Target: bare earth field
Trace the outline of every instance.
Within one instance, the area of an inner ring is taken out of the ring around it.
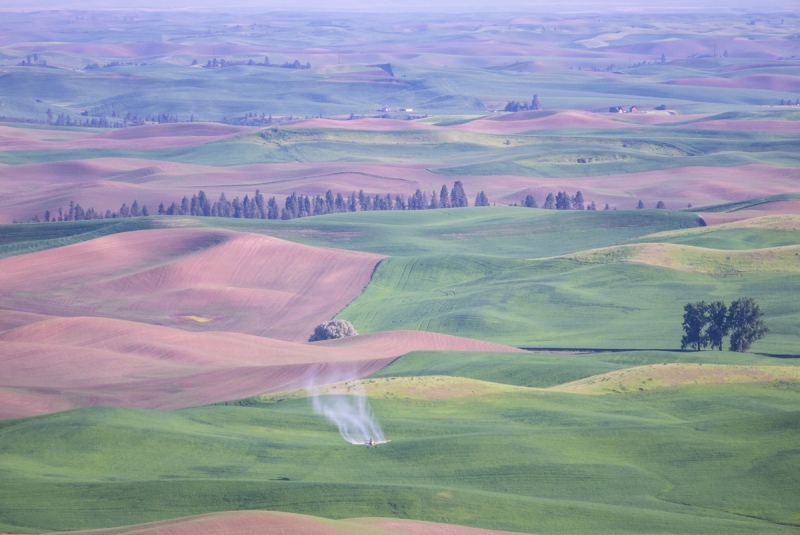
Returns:
[[[229,332],[194,333],[175,328],[102,318],[77,317],[42,320],[0,333],[0,362],[4,371],[0,384],[0,419],[23,417],[94,405],[108,405],[158,409],[173,409],[301,388],[310,384],[366,376],[385,366],[397,357],[412,351],[427,350],[484,351],[521,351],[507,346],[435,333],[411,331],[392,331],[317,343],[300,343]]]
[[[68,132],[66,136],[43,136],[39,130],[34,130],[38,135],[25,132],[19,134],[20,129],[0,127],[0,150],[37,150],[116,149],[143,150],[153,150],[200,145],[229,138],[251,130],[246,128],[208,123],[180,123],[174,124],[154,125],[99,133],[95,135],[87,135],[83,132]]]
[[[213,535],[300,535],[312,533],[320,535],[500,535],[510,533],[448,524],[393,519],[371,518],[340,520],[332,520],[304,515],[267,511],[231,511],[233,512],[214,513],[179,519],[119,528],[90,531],[94,535]],[[84,532],[68,532],[77,534]]]
[[[357,296],[369,281],[373,270],[382,257],[370,254],[305,246],[261,235],[192,229],[165,229],[117,234],[70,246],[0,260],[0,293],[4,308],[55,316],[101,316],[199,330],[223,330],[304,342],[317,324],[328,320]],[[205,322],[193,321],[189,316],[208,318]]]

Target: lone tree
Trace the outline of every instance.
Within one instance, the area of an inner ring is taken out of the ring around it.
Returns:
[[[732,302],[727,315],[727,324],[731,330],[730,350],[744,352],[748,350],[754,342],[763,338],[770,330],[762,320],[763,314],[759,307],[752,298],[742,298]]]
[[[706,323],[706,314],[707,306],[704,301],[693,303],[688,303],[684,308],[683,325],[684,335],[681,340],[681,349],[692,348],[698,351],[708,345],[708,337],[705,329]]]
[[[311,342],[354,336],[358,334],[353,326],[349,321],[343,320],[332,320],[325,323],[320,324],[316,326],[314,331],[308,341]]]
[[[707,305],[705,312],[706,320],[706,335],[708,342],[712,349],[717,348],[721,351],[724,337],[728,335],[729,327],[727,316],[728,310],[724,302],[720,301],[716,301]]]
[[[639,200],[638,204],[636,208],[639,209],[644,209],[645,207],[645,206],[642,200]]]

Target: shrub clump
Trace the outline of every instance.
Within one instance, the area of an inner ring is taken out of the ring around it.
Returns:
[[[354,327],[349,321],[343,320],[332,320],[325,323],[320,324],[316,326],[314,331],[308,341],[311,342],[354,336],[358,334]]]

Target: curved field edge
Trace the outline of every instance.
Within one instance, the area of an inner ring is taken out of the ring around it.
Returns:
[[[710,384],[777,383],[800,383],[800,366],[743,366],[672,363],[668,364],[629,368],[547,388],[525,387],[455,376],[439,376],[435,375],[371,378],[334,383],[311,388],[262,395],[240,401],[242,405],[253,405],[263,403],[275,403],[306,398],[311,396],[364,395],[371,399],[436,400],[507,394],[527,394],[553,391],[574,394],[614,394],[636,392],[659,389],[669,389]]]
[[[627,261],[622,253],[637,252],[632,245],[609,250],[617,256],[570,260],[566,258],[528,259],[489,257],[478,255],[443,255],[402,258],[390,257],[382,262],[367,289],[338,316],[352,322],[360,332],[406,329],[441,332],[505,343],[527,348],[676,349],[680,346],[682,309],[686,303],[710,297],[730,301],[743,296],[754,297],[761,305],[772,333],[754,346],[753,351],[789,355],[797,354],[796,320],[800,311],[792,297],[800,288],[800,279],[794,267],[800,258],[791,250],[768,271],[746,254],[740,255],[750,271],[731,263],[738,257],[732,252],[724,255],[711,249],[703,250],[690,269],[672,269]]]
[[[289,533],[314,533],[318,535],[415,535],[422,533],[433,535],[499,535],[509,532],[504,532],[447,524],[375,517],[334,520],[315,516],[273,511],[225,511],[143,524],[101,530],[61,532],[66,533],[93,535],[210,535],[224,532],[229,535],[285,535]]]
[[[789,451],[795,446],[797,383],[718,384],[634,393],[622,396],[588,396],[555,392],[507,393],[431,400],[377,397],[370,401],[391,444],[377,448],[359,448],[343,442],[334,426],[313,414],[307,399],[246,406],[211,406],[164,412],[114,408],[93,408],[0,423],[5,455],[0,460],[5,482],[0,488],[0,517],[5,524],[51,530],[100,528],[226,510],[271,509],[340,519],[364,516],[407,518],[516,531],[564,533],[621,533],[656,529],[664,533],[707,533],[792,532],[798,523],[795,507],[798,457]]]
[[[582,252],[562,258],[582,264],[635,263],[649,266],[716,276],[731,275],[743,273],[800,273],[800,245],[794,245],[778,247],[768,247],[752,250],[721,250],[704,248],[688,245],[661,243],[646,243],[642,244],[615,246]]]
[[[387,366],[367,377],[367,379],[437,376],[455,377],[544,390],[625,370],[668,365],[719,365],[731,367],[753,367],[767,371],[773,367],[800,366],[800,358],[775,358],[749,353],[722,351],[649,351],[548,352],[500,353],[439,351],[420,351],[409,353],[395,360]]]
[[[621,243],[653,233],[699,227],[703,221],[693,213],[656,211],[611,211],[605,212],[540,210],[515,207],[468,208],[415,211],[382,211],[347,213],[303,218],[288,221],[180,216],[156,216],[122,219],[64,222],[45,224],[0,225],[0,257],[17,255],[76,243],[116,233],[149,229],[203,227],[264,234],[299,243],[395,256],[405,256],[418,254],[481,251],[485,254],[497,254],[517,256],[550,256]]]

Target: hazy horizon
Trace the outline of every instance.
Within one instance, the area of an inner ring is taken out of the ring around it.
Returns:
[[[480,13],[547,13],[660,12],[746,12],[759,13],[772,12],[795,13],[799,10],[797,2],[790,0],[767,0],[758,4],[758,9],[753,9],[753,3],[742,0],[733,0],[720,7],[719,3],[708,0],[676,0],[654,7],[652,3],[639,0],[617,0],[610,2],[579,0],[560,2],[544,2],[533,5],[529,2],[518,1],[492,2],[485,0],[466,0],[457,4],[440,0],[383,0],[375,3],[363,0],[334,1],[296,0],[237,0],[220,5],[217,0],[133,0],[129,1],[113,0],[109,1],[89,0],[6,0],[0,10],[26,11],[75,9],[86,10],[186,10],[261,11],[355,12]]]

